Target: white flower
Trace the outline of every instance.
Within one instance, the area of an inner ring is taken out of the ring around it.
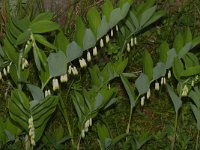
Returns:
[[[159,91],[159,83],[157,81],[155,84],[155,90]]]
[[[68,81],[68,77],[67,73],[61,76],[60,77],[60,82],[63,83]]]
[[[71,74],[72,72],[72,67],[73,66],[69,65],[68,72],[68,74]]]
[[[163,84],[166,85],[166,79],[167,78],[163,77]]]
[[[10,65],[8,65],[7,68],[7,72],[9,75],[10,71]]]
[[[2,73],[0,71],[0,80],[4,79],[2,77]]]
[[[149,99],[151,95],[151,92],[150,87],[147,93],[147,99]]]
[[[183,96],[184,97],[188,95],[189,90],[187,86],[188,85],[184,85],[184,89],[183,87],[181,96]]]
[[[72,69],[72,74],[74,75],[78,75],[78,71],[76,67],[74,66]]]
[[[102,38],[100,41],[100,47],[103,48],[104,47],[104,43]]]
[[[84,58],[80,58],[82,59],[79,59],[79,63],[81,68],[83,68],[87,66],[87,64]]]
[[[84,138],[85,136],[85,130],[82,130],[81,133],[81,137]]]
[[[28,124],[29,131],[29,135],[31,139],[31,143],[34,147],[35,145],[35,129],[33,123],[33,117],[31,116],[28,121],[29,126]]]
[[[89,127],[90,125],[90,120],[87,120],[85,123],[85,129]]]
[[[34,138],[31,138],[31,145],[35,146],[36,144]]]
[[[131,39],[131,47],[135,46],[134,45],[134,41],[132,37]]]
[[[22,58],[22,70],[23,70],[29,66],[29,64],[27,60],[28,59]]]
[[[191,85],[192,86],[194,86],[194,80],[192,80]]]
[[[31,116],[28,121],[29,125],[31,124],[32,126],[33,122],[33,117]]]
[[[111,37],[113,37],[113,29],[111,29]]]
[[[195,77],[195,81],[198,81],[199,77],[197,74]]]
[[[118,33],[119,30],[118,25],[116,25],[116,30]]]
[[[90,62],[91,60],[91,55],[89,51],[87,53],[87,61]]]
[[[85,132],[88,132],[89,128],[85,128],[85,130],[84,128]]]
[[[161,85],[165,84],[164,83],[164,78],[162,76],[161,81]]]
[[[3,70],[4,77],[5,76],[7,76],[7,72],[5,67]]]
[[[107,36],[106,34],[106,43],[108,43],[110,39],[108,34]]]
[[[141,106],[144,106],[145,98],[145,96],[141,97]]]
[[[137,45],[137,38],[135,36],[134,40],[134,44]]]
[[[168,79],[172,78],[171,77],[171,70],[169,70],[168,73]]]
[[[45,90],[45,97],[48,97],[46,96],[51,95],[51,91],[49,90]]]
[[[97,56],[97,48],[96,45],[93,49],[93,56]]]
[[[90,118],[89,121],[90,126],[92,126],[92,118]]]
[[[130,52],[130,45],[131,44],[127,43],[127,51]]]
[[[53,85],[53,91],[55,91],[59,89],[59,84],[58,79],[53,79],[52,83]]]

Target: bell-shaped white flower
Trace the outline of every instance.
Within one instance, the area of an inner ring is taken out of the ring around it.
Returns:
[[[93,56],[97,56],[97,48],[96,45],[93,49]]]
[[[69,65],[68,72],[69,75],[72,74],[72,67],[73,66]]]
[[[36,144],[34,138],[31,138],[31,145],[35,146]]]
[[[166,85],[166,79],[167,78],[163,77],[163,84]]]
[[[5,76],[7,76],[7,72],[5,67],[3,70],[4,77]]]
[[[168,76],[167,74],[169,80],[171,77],[171,70],[168,70]]]
[[[138,38],[134,37],[134,44],[137,45],[137,39]]]
[[[85,138],[85,132],[84,128],[81,132],[81,137],[84,138]]]
[[[85,128],[88,128],[90,125],[90,120],[87,120],[85,123]]]
[[[111,36],[112,38],[114,34],[113,33],[113,29],[111,29]]]
[[[188,85],[184,85],[184,87],[183,87],[181,96],[183,96],[184,97],[188,95],[189,90],[187,86]]]
[[[22,70],[23,70],[29,66],[29,64],[27,60],[28,59],[22,58]]]
[[[127,43],[127,51],[130,52],[130,45],[131,44]]]
[[[155,82],[155,90],[159,91],[159,82]]]
[[[194,84],[194,80],[192,80],[191,85],[193,88]]]
[[[104,46],[104,44],[103,39],[100,39],[100,47],[103,48]]]
[[[107,36],[106,34],[106,43],[108,43],[110,39],[108,34]]]
[[[58,79],[55,78],[55,80],[54,78],[52,82],[53,86],[53,91],[55,91],[59,89],[59,84]]]
[[[29,124],[33,124],[33,117],[31,116],[28,121]]]
[[[145,96],[141,97],[141,106],[144,106],[145,98]]]
[[[89,128],[84,128],[85,132],[85,133],[89,131]]]
[[[161,77],[161,85],[165,84],[164,83],[164,79],[165,78]]]
[[[195,77],[195,81],[196,83],[199,79],[199,76],[197,74]]]
[[[91,55],[89,51],[87,53],[87,61],[90,62],[91,60]]]
[[[92,126],[92,118],[90,118],[89,121],[89,125]]]
[[[0,71],[0,80],[4,79],[2,77],[2,73]]]
[[[131,44],[130,44],[132,48],[134,45],[134,40],[135,39],[131,38]]]
[[[10,71],[10,65],[8,65],[7,68],[7,72],[9,75]]]
[[[74,75],[78,75],[78,71],[76,67],[74,65],[72,69],[72,74]]]
[[[116,30],[118,33],[119,30],[118,25],[116,25]]]
[[[149,99],[151,95],[151,92],[150,87],[147,93],[147,99]]]
[[[60,76],[60,82],[63,83],[68,81],[68,77],[67,73],[65,74]]]
[[[83,68],[87,66],[86,62],[84,58],[80,58],[82,59],[79,59],[79,63],[81,68]]]

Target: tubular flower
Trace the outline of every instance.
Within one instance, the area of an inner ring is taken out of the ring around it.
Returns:
[[[127,43],[127,51],[130,52],[130,45],[131,44]]]
[[[106,43],[108,43],[110,39],[108,34],[107,36],[106,34]]]
[[[116,30],[118,33],[119,30],[118,25],[116,25]]]
[[[191,85],[192,86],[194,86],[194,80],[192,80]]]
[[[29,127],[28,125],[29,131],[29,135],[31,139],[31,143],[34,147],[35,145],[35,130],[33,122],[33,117],[31,116],[28,121]]]
[[[0,71],[0,80],[4,79],[2,77],[2,73]]]
[[[113,29],[111,29],[111,36],[112,38],[114,34],[113,33]]]
[[[97,48],[96,45],[93,49],[93,56],[97,56]]]
[[[68,74],[71,74],[72,72],[72,67],[73,66],[69,65],[68,72]]]
[[[186,97],[188,94],[189,90],[187,86],[188,85],[184,85],[184,89],[183,87],[181,96]]]
[[[80,58],[82,59],[79,59],[79,63],[81,68],[87,67],[87,64],[84,58]]]
[[[45,97],[48,97],[46,96],[51,95],[51,91],[49,90],[45,90]]]
[[[28,61],[26,60],[28,59],[22,58],[22,70],[28,67],[29,65]]]
[[[141,106],[144,106],[145,98],[145,96],[141,97]]]
[[[67,73],[61,76],[60,77],[60,82],[63,83],[68,81],[68,77]]]
[[[74,75],[78,75],[78,71],[76,67],[74,66],[72,69],[72,74]]]
[[[89,121],[89,125],[92,126],[92,118],[90,118]]]
[[[103,48],[104,47],[104,43],[102,38],[100,41],[100,47]]]
[[[131,39],[131,47],[135,46],[134,45],[134,41],[132,37]]]
[[[171,71],[169,69],[168,74],[168,79],[172,78],[171,77]]]
[[[166,85],[166,79],[167,78],[163,77],[163,84]]]
[[[7,72],[9,75],[10,71],[10,65],[8,65],[7,68]]]
[[[5,67],[3,70],[4,77],[5,76],[7,76],[7,72]]]
[[[135,36],[134,40],[134,44],[137,45],[137,38]]]
[[[155,85],[155,90],[159,91],[159,82],[156,82]]]
[[[91,55],[89,51],[87,53],[87,61],[90,62],[91,60]]]
[[[55,91],[59,89],[59,84],[58,79],[53,79],[52,83],[53,85],[53,91]]]
[[[151,95],[151,92],[150,87],[147,93],[147,99],[149,99]]]
[[[164,78],[162,76],[161,81],[161,85],[165,84],[164,83]]]
[[[81,137],[84,138],[85,138],[85,132],[84,128],[81,132]]]

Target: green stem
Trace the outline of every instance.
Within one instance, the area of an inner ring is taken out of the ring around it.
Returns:
[[[133,110],[133,108],[131,104],[130,110],[129,119],[126,131],[127,135],[129,133],[131,121]]]
[[[198,146],[199,138],[199,130],[198,130],[196,142],[196,147],[195,145],[196,148],[194,149],[198,150]]]
[[[177,130],[178,120],[178,112],[176,112],[175,125],[175,132],[172,140],[172,144],[171,149],[173,150],[175,145],[176,139]]]

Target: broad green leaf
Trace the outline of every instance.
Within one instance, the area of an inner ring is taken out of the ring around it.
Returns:
[[[195,86],[194,90],[191,90],[188,96],[192,99],[194,103],[197,107],[198,108],[200,108],[200,92],[197,86],[196,88]]]
[[[131,85],[127,78],[125,77],[121,74],[120,77],[124,86],[125,89],[129,97],[130,103],[132,108],[135,107],[135,102],[136,104],[135,99],[135,94],[134,89]]]
[[[141,73],[137,80],[136,79],[135,85],[139,93],[139,95],[145,94],[149,89],[150,85],[150,83],[148,77],[148,76],[143,73]]]
[[[47,41],[45,37],[39,34],[35,34],[33,35],[36,41],[47,47],[51,49],[56,49],[56,47],[54,45]]]
[[[180,79],[181,75],[182,71],[183,73],[184,67],[184,66],[181,60],[177,58],[175,58],[174,61],[173,68],[172,66],[173,72],[173,73],[175,77],[177,80]]]
[[[92,84],[98,87],[101,85],[101,81],[99,76],[100,72],[100,71],[97,65],[96,65],[91,68],[89,68],[89,70],[91,78]]]
[[[85,35],[86,29],[85,25],[82,20],[81,17],[78,17],[76,21],[76,25],[75,36],[75,40],[80,47],[83,48],[83,40]]]
[[[43,89],[41,89],[37,86],[31,84],[27,84],[27,86],[29,89],[31,93],[34,100],[40,100],[44,99],[44,94],[42,90]]]
[[[36,66],[39,71],[41,70],[41,65],[40,61],[36,48],[33,48],[33,53],[35,64]]]
[[[197,129],[200,130],[200,111],[195,105],[191,104],[190,105],[192,110],[195,117],[197,121]]]
[[[52,31],[59,29],[59,25],[58,24],[51,21],[45,20],[40,20],[42,21],[38,21],[30,24],[30,26],[32,33],[44,33]]]
[[[17,69],[15,64],[14,66],[13,62],[10,67],[10,74],[11,78],[15,84],[17,86],[19,82],[18,80]]]
[[[183,70],[180,74],[181,77],[193,76],[194,75],[200,74],[200,65],[197,66],[189,67],[185,70]]]
[[[141,14],[140,22],[140,26],[144,26],[147,21],[151,18],[156,10],[156,6],[152,6],[154,7],[149,8],[143,12],[142,16]]]
[[[135,12],[130,12],[129,14],[133,24],[134,24],[134,25],[137,31],[138,28],[139,30],[139,25],[140,27],[139,22],[139,21],[135,14],[133,13]]]
[[[62,51],[58,51],[57,53],[51,53],[48,58],[49,70],[49,72],[51,77],[55,77],[65,74],[67,71],[67,59],[65,55]]]
[[[176,53],[175,49],[170,49],[167,53],[167,58],[166,65],[166,69],[167,69],[171,68],[174,62],[175,56],[176,58]]]
[[[153,61],[151,56],[149,52],[146,50],[144,54],[143,63],[143,71],[148,77],[148,78],[150,82],[153,78]]]
[[[117,25],[118,22],[122,19],[121,12],[120,8],[117,8],[113,10],[112,11],[110,15],[109,23],[109,27],[112,28],[116,25]]]
[[[10,117],[7,117],[5,122],[5,126],[8,131],[15,136],[17,136],[22,132],[21,128],[14,123],[13,122]]]
[[[128,63],[128,59],[126,59],[122,61],[118,61],[113,64],[114,66],[114,68],[117,74],[119,74],[123,73]]]
[[[127,14],[129,11],[131,5],[129,4],[131,3],[126,2],[121,8],[121,14],[122,18],[125,18]]]
[[[181,58],[190,51],[193,47],[192,48],[192,43],[190,42],[188,43],[179,51],[178,56],[179,60]]]
[[[8,25],[10,32],[15,39],[19,38],[18,37],[21,33],[21,31],[14,25],[12,21],[9,21]]]
[[[190,28],[188,27],[185,33],[185,44],[186,44],[190,42],[192,42],[192,34]]]
[[[27,30],[28,28],[28,26],[27,25],[29,24],[29,20],[26,16],[25,18],[20,20],[16,17],[12,17],[12,22],[17,28],[23,32]]]
[[[128,2],[130,4],[131,4],[135,1],[133,0],[119,0],[118,5],[118,7],[119,5],[121,9],[124,5],[125,4]]]
[[[190,67],[199,65],[199,61],[196,55],[192,53],[188,52],[183,58],[184,64],[186,69]]]
[[[183,48],[184,44],[184,39],[182,34],[180,33],[178,33],[175,38],[173,45],[173,48],[175,48],[177,55],[182,48]]]
[[[66,53],[67,45],[68,47],[69,42],[67,38],[61,30],[56,36],[55,39],[54,44],[57,48],[59,50],[64,51],[62,52]]]
[[[127,21],[126,19],[125,23],[126,25],[132,33],[134,33],[136,29],[135,28],[128,19]]]
[[[172,87],[167,84],[167,86],[168,92],[172,101],[174,105],[175,112],[178,113],[178,112],[182,105],[182,103],[181,99],[177,96],[172,88]]]
[[[200,43],[200,36],[199,36],[195,38],[194,38],[192,42],[194,48],[196,46]]]
[[[33,23],[40,21],[46,20],[49,21],[53,19],[53,13],[49,12],[43,12],[45,13],[41,13],[34,18],[32,22]]]
[[[93,8],[90,8],[87,14],[87,18],[89,23],[89,25],[95,36],[97,37],[97,31],[101,21],[101,17],[99,13],[100,12],[98,12],[96,7],[91,7]]]
[[[80,57],[81,55],[82,57],[83,51],[79,46],[78,46],[76,42],[74,42],[74,41],[70,43],[67,48],[66,52],[67,58],[67,62],[70,62]]]
[[[164,76],[165,76],[166,71],[165,66],[166,65],[160,62],[156,63],[158,64],[153,68],[153,81],[154,81]]]
[[[159,48],[159,52],[160,60],[161,62],[166,63],[168,55],[167,54],[169,50],[169,46],[167,42],[166,41],[162,42],[162,43]]]
[[[84,37],[83,42],[83,49],[86,50],[95,46],[96,42],[96,40],[95,36],[94,36],[92,31],[89,29],[87,29],[86,28]]]
[[[31,31],[29,29],[25,31],[18,36],[16,43],[18,45],[22,44],[28,41],[30,38]]]
[[[106,35],[109,29],[109,25],[107,21],[106,22],[106,18],[107,17],[103,16],[100,24],[97,31],[97,40],[98,40],[104,36],[105,35]]]
[[[110,138],[110,133],[106,125],[102,123],[97,123],[97,130],[98,136],[101,142],[103,142],[103,143],[105,147],[105,142],[106,138]]]
[[[114,146],[118,143],[123,139],[127,137],[128,136],[130,135],[126,133],[122,133],[124,134],[119,135],[113,139],[112,140],[112,144],[107,147],[108,149]]]
[[[106,17],[107,21],[109,21],[110,14],[113,9],[113,6],[110,0],[105,0],[104,4],[102,5],[102,9],[103,13]]]

